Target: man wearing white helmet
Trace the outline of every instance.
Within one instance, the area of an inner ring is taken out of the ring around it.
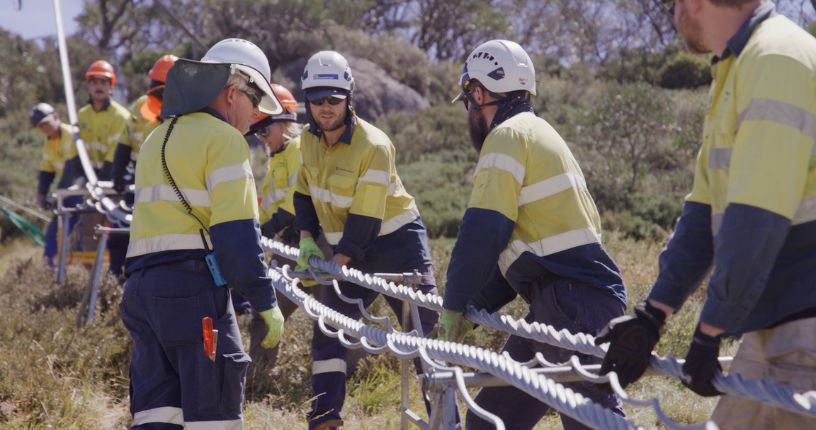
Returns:
[[[252,43],[241,39],[225,39],[213,46],[199,62],[179,58],[168,74],[161,113],[166,120],[154,130],[141,146],[135,181],[135,206],[126,269],[128,278],[120,307],[122,318],[133,340],[130,371],[133,429],[186,428],[241,429],[244,380],[250,359],[243,347],[228,287],[240,292],[261,315],[268,329],[261,346],[272,349],[283,333],[283,319],[261,250],[256,190],[249,162],[249,151],[243,136],[259,111],[272,115],[283,111],[269,84],[270,68],[264,53]]]
[[[309,126],[301,135],[303,162],[294,197],[297,225],[301,233],[298,270],[306,270],[310,257],[325,258],[314,240],[322,234],[335,251],[333,262],[368,272],[393,272],[400,273],[418,271],[422,274],[422,284],[418,288],[425,293],[436,292],[426,232],[413,198],[404,188],[395,168],[395,149],[389,138],[380,130],[355,115],[353,108],[354,79],[346,59],[335,51],[322,51],[313,55],[307,63],[300,84],[307,100],[306,110]],[[309,418],[309,429],[331,429],[343,425],[340,414],[344,401],[347,366],[346,351],[338,340],[327,336],[313,323],[312,358],[312,385],[314,398]],[[335,293],[332,287],[316,286],[316,295],[320,301],[354,319],[361,316],[357,305],[344,302]],[[378,297],[375,292],[353,284],[341,282],[342,291],[346,296],[362,299],[367,307]],[[438,315],[424,308],[419,312],[422,328],[427,334],[435,323]],[[385,298],[396,313],[401,314],[401,301]]]
[[[624,313],[626,301],[625,289],[617,266],[602,246],[599,216],[579,166],[563,139],[545,120],[534,115],[529,96],[536,94],[535,71],[530,58],[519,44],[504,40],[492,40],[479,46],[467,57],[460,80],[462,91],[453,101],[463,101],[467,110],[470,136],[479,158],[473,180],[473,190],[450,261],[439,332],[443,340],[458,341],[473,327],[462,314],[470,306],[494,312],[519,295],[529,304],[528,322],[538,321],[574,333],[596,334],[611,319]],[[508,429],[531,429],[549,410],[548,406],[512,387],[483,388],[476,398],[478,404],[501,418]],[[503,348],[517,361],[528,362],[539,352],[551,363],[565,363],[574,352],[511,335]],[[564,384],[594,401],[622,414],[619,402],[608,387],[587,382]],[[469,412],[466,423],[468,429],[493,428],[490,424]],[[562,423],[566,429],[584,429],[583,425],[562,413]],[[577,354],[583,363],[593,363],[598,359]]]

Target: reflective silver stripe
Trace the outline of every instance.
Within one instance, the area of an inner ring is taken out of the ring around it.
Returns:
[[[288,192],[288,188],[284,188],[282,189],[275,189],[270,192],[264,197],[263,204],[265,209],[267,209],[273,204],[284,199]]]
[[[147,187],[140,187],[135,190],[135,203],[146,203],[158,201],[169,201],[180,202],[172,187],[163,184]],[[208,191],[204,190],[187,188],[179,188],[186,200],[193,206],[206,207],[211,206],[210,197]]]
[[[60,171],[64,169],[64,163],[60,162],[53,162],[52,164],[55,170],[60,170]]]
[[[100,142],[98,142],[94,141],[87,144],[88,149],[92,150],[101,151],[106,151],[108,150],[108,146]]]
[[[345,374],[347,368],[346,361],[342,359],[336,358],[335,359],[323,360],[319,360],[313,361],[312,366],[312,374],[313,376],[318,374],[334,372],[340,372]]]
[[[219,184],[228,181],[246,178],[250,179],[254,178],[249,161],[244,161],[243,163],[222,167],[215,170],[207,177],[207,187],[210,192]]]
[[[711,169],[725,169],[729,167],[732,150],[729,148],[709,148],[709,154],[708,167]]]
[[[816,221],[816,196],[813,196],[803,200],[802,201],[792,221],[792,225],[796,225],[805,223],[813,221]]]
[[[160,407],[136,412],[133,416],[133,426],[149,423],[166,423],[184,426],[183,412],[181,408],[173,407]]]
[[[768,121],[786,125],[798,130],[812,140],[816,141],[816,118],[814,118],[814,114],[796,105],[773,99],[759,98],[753,98],[749,104],[740,114],[738,118],[738,128],[745,120]]]
[[[499,260],[499,267],[503,276],[510,266],[525,252],[530,252],[537,256],[543,257],[552,254],[579,246],[594,243],[599,243],[600,239],[596,231],[592,228],[584,228],[563,233],[530,243],[519,240],[512,241],[508,246],[501,254]]]
[[[353,197],[341,196],[326,189],[311,185],[309,188],[311,196],[317,200],[324,203],[328,203],[340,208],[348,208],[352,206]]]
[[[109,145],[112,144],[120,142],[121,131],[119,134],[113,135],[108,138],[108,143]]]
[[[324,234],[328,243],[331,245],[337,245],[342,238],[343,234],[342,232],[327,232],[323,231]]]
[[[365,174],[358,179],[358,186],[360,182],[371,182],[380,184],[388,186],[390,183],[390,173],[382,170],[369,169]]]
[[[518,183],[522,184],[524,179],[525,171],[524,166],[512,157],[505,154],[497,153],[491,153],[480,158],[474,173],[474,178],[481,169],[490,168],[494,168],[506,171],[512,175]]]
[[[290,175],[287,182],[290,187],[296,184],[298,179],[299,172],[295,172],[294,174]]]
[[[138,160],[138,156],[139,152],[136,150],[132,150],[131,153],[130,158],[132,161],[136,161]]]
[[[416,206],[414,205],[407,210],[383,222],[379,234],[380,236],[392,233],[407,224],[418,218],[420,214]]]
[[[712,214],[711,219],[711,223],[712,237],[716,237],[722,225],[724,214],[725,213],[718,213],[716,214]]]
[[[575,188],[586,191],[587,187],[584,178],[579,175],[571,173],[564,173],[528,186],[521,189],[518,204],[519,206],[548,197],[571,188]]]
[[[185,422],[185,430],[242,430],[243,426],[243,422],[242,418],[237,420],[209,421]]]
[[[143,239],[131,240],[128,247],[127,257],[131,257],[164,251],[175,250],[200,249],[204,249],[200,234],[166,234]],[[212,249],[211,241],[208,236],[205,236],[208,246]]]

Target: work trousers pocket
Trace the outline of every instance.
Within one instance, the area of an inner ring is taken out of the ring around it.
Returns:
[[[245,386],[245,380],[248,367],[251,361],[249,355],[239,351],[239,353],[227,354],[223,356],[223,367],[222,382],[220,398],[220,403],[222,411],[229,415],[239,415],[241,412],[241,407],[243,402]]]

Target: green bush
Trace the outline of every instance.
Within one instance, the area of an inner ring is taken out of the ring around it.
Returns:
[[[710,84],[712,79],[710,72],[710,65],[702,58],[682,51],[670,59],[668,63],[659,70],[659,85],[664,88],[673,89],[694,88]]]

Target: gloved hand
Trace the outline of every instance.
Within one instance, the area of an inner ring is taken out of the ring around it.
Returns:
[[[305,237],[300,239],[299,246],[299,254],[297,260],[297,264],[296,271],[306,271],[306,269],[310,267],[309,261],[311,257],[317,257],[322,260],[326,259],[322,251],[315,241],[313,237]]]
[[[454,342],[458,342],[469,332],[473,329],[473,324],[464,318],[464,312],[455,311],[447,309],[443,309],[442,313],[439,320],[439,324],[438,339]]]
[[[651,354],[660,337],[660,329],[665,322],[666,314],[661,310],[653,306],[647,302],[643,302],[635,307],[635,315],[622,316],[611,320],[608,324],[598,335],[595,340],[596,346],[610,341],[609,348],[605,356],[600,371],[601,375],[612,371],[616,371],[619,381],[624,388],[641,377],[649,365]]]
[[[712,383],[714,376],[722,369],[718,361],[718,357],[721,340],[720,336],[710,336],[702,333],[698,324],[683,367],[684,376],[681,382],[687,387],[701,396],[709,397],[723,394],[715,388]]]
[[[284,330],[284,318],[279,308],[276,304],[274,307],[259,313],[265,322],[267,327],[267,331],[266,335],[262,341],[261,346],[266,349],[271,349],[278,345]]]

